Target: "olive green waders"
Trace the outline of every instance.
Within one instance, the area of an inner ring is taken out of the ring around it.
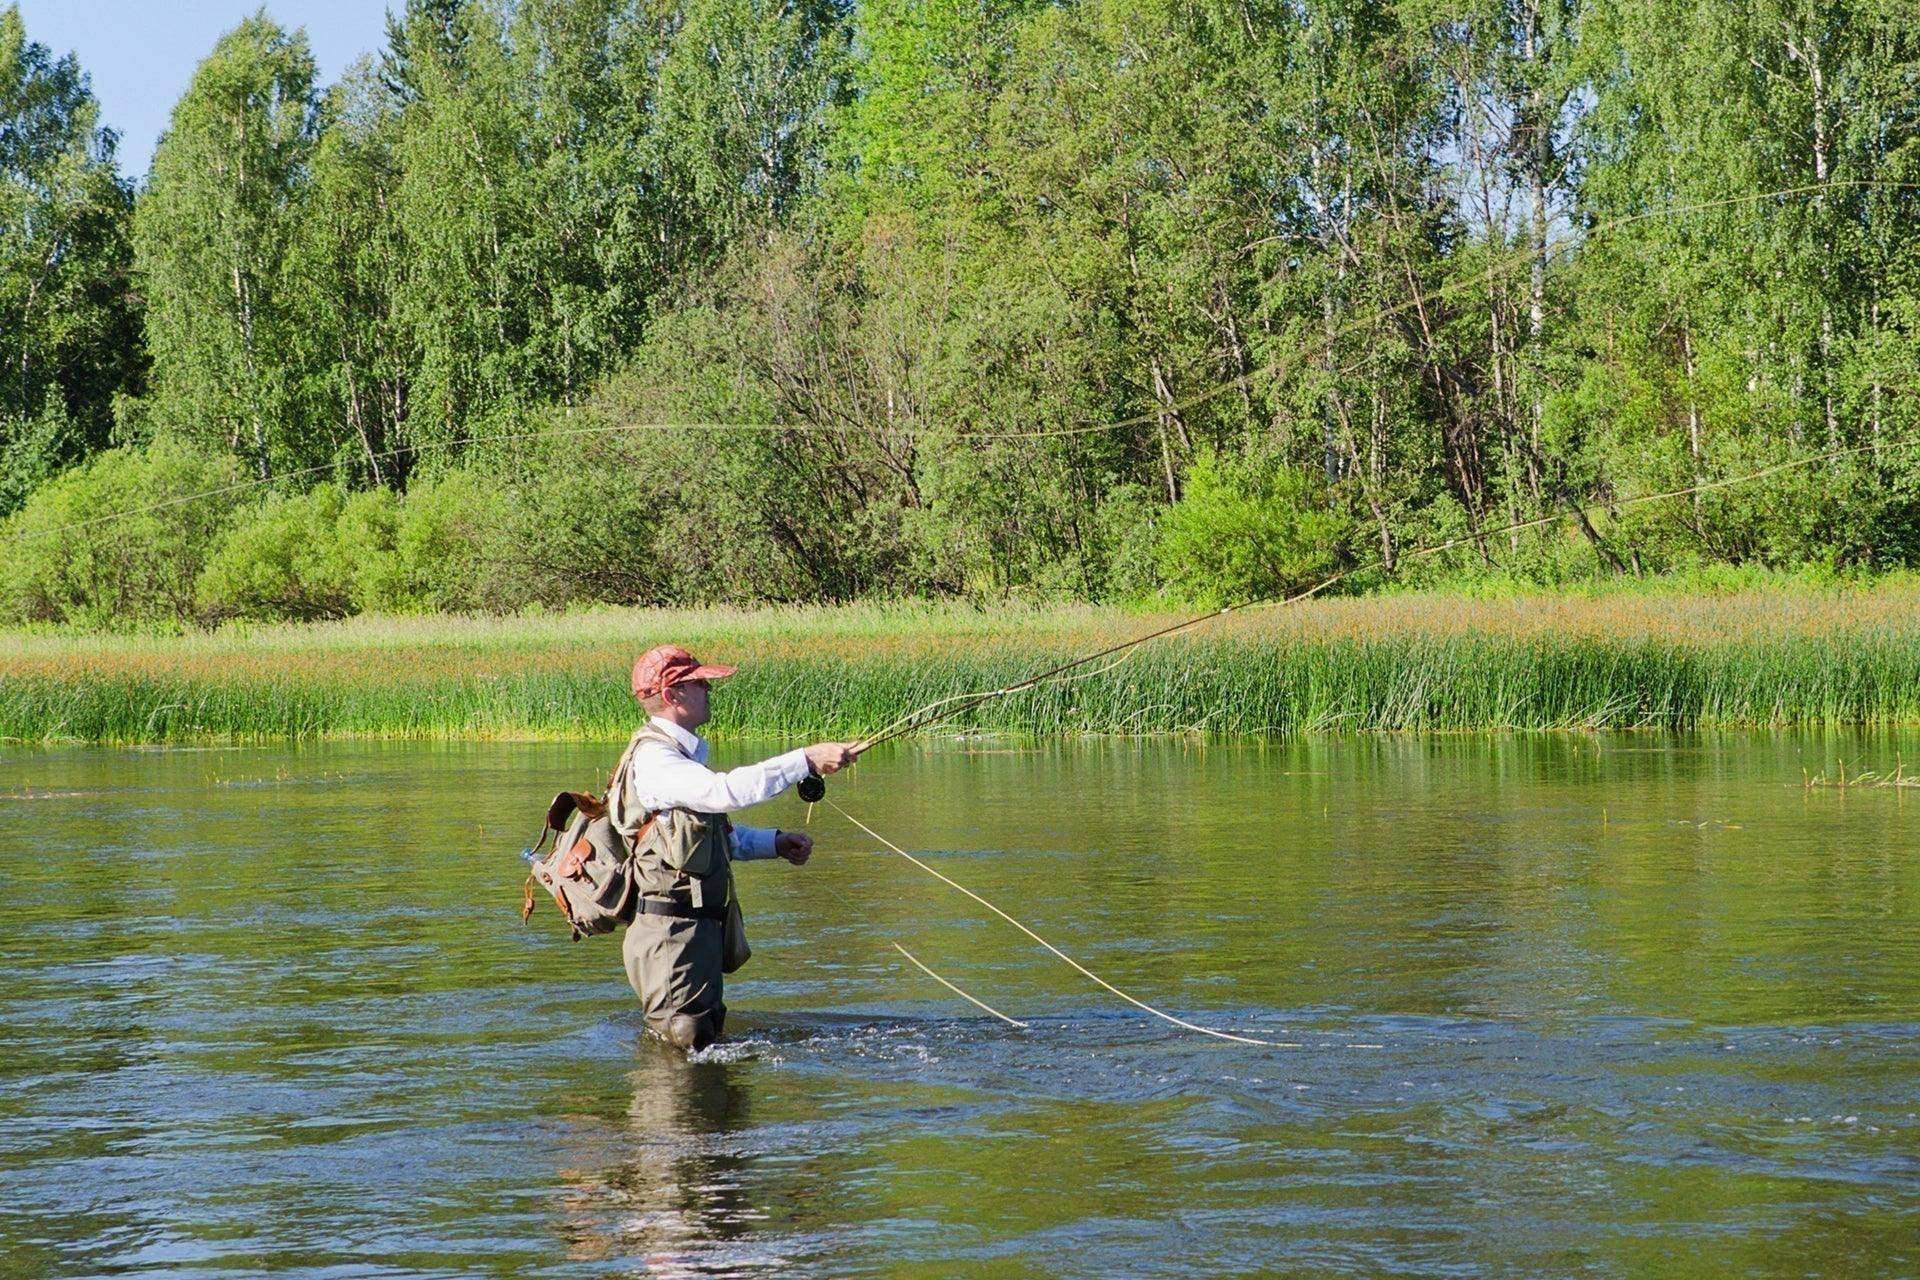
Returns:
[[[724,977],[721,964],[723,923],[719,920],[648,915],[636,915],[623,940],[623,957],[628,979],[641,1002],[649,1029],[665,1037],[668,1023],[675,1015],[686,1014],[697,1020],[696,1046],[716,1040],[725,1026]]]
[[[640,897],[623,942],[623,959],[629,981],[642,1004],[648,1027],[664,1037],[669,1020],[684,1013],[697,1021],[696,1045],[705,1045],[718,1037],[724,1025],[724,974],[746,958],[743,933],[736,949],[728,946],[729,925],[738,930],[738,912],[728,921],[728,907],[733,904],[731,822],[723,815],[668,808],[635,824],[633,866]],[[610,818],[625,826],[625,767],[621,769],[610,799]],[[658,729],[643,729],[634,742],[650,736],[680,747]]]

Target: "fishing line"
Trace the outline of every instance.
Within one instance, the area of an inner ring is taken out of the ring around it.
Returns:
[[[970,994],[926,965],[904,947],[896,942],[891,944],[900,954],[933,979],[984,1011],[1016,1028],[1026,1029],[1029,1024],[1017,1020],[1001,1012]]]
[[[1050,428],[1011,431],[965,430],[943,432],[943,438],[983,442],[1064,437],[1103,433],[1151,423],[1207,403],[1232,390],[1250,387],[1255,379],[1279,376],[1307,357],[1329,353],[1341,338],[1369,325],[1492,280],[1540,255],[1643,221],[1838,189],[1920,190],[1920,183],[1878,179],[1835,179],[1829,181],[1668,206],[1614,218],[1538,246],[1523,246],[1508,252],[1483,271],[1413,295],[1396,304],[1367,313],[1323,335],[1320,344],[1293,350],[1257,369],[1232,376],[1186,398],[1129,417]],[[691,431],[769,433],[873,434],[871,429],[855,423],[781,423],[696,421],[631,423],[491,433],[440,441],[424,441],[376,453],[350,455],[265,478],[254,478],[48,528],[10,532],[9,539],[16,542],[57,536],[69,531],[280,483],[331,473],[362,461],[391,461],[407,455],[480,444],[651,431]],[[890,429],[908,435],[935,433],[909,425]]]
[[[829,798],[822,801],[850,823],[900,857],[999,916],[1074,969],[1114,995],[1157,1018],[1189,1031],[1222,1040],[1257,1046],[1288,1049],[1308,1048],[1304,1042],[1268,1040],[1215,1029],[1180,1018],[1157,1008],[1123,990],[1081,963],[995,904],[894,844],[855,817],[836,801]],[[1350,1049],[1381,1049],[1385,1045],[1374,1043],[1353,1043],[1334,1047]]]
[[[1387,565],[1383,554],[1339,572],[1297,593],[1271,595],[1228,604],[1067,660],[1013,683],[991,689],[948,695],[913,710],[853,744],[856,756],[879,744],[950,719],[991,701],[1059,679],[1085,680],[1112,668],[1079,673],[1078,669],[1106,657],[1130,651],[1153,640],[1181,633],[1230,614],[1262,608],[1278,608],[1304,601],[1349,578]],[[1611,502],[1567,507],[1557,511],[1398,553],[1398,560],[1421,558],[1493,537],[1539,528],[1577,515],[1597,513],[1735,487],[1792,469],[1869,452],[1898,452],[1920,444],[1920,436],[1903,440],[1849,447],[1778,463],[1749,473],[1655,493],[1637,495]]]

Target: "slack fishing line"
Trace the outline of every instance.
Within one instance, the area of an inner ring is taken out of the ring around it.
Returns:
[[[947,876],[878,833],[855,817],[835,801],[829,799],[824,802],[854,826],[895,854],[994,913],[1081,974],[1116,996],[1155,1017],[1182,1029],[1221,1040],[1256,1046],[1286,1049],[1301,1049],[1309,1047],[1303,1042],[1270,1040],[1221,1030],[1186,1020],[1164,1011],[1126,992],[1069,955],[1028,926],[981,895]],[[993,1008],[934,971],[895,943],[895,948],[936,980],[993,1015],[1016,1026],[1025,1026]],[[1376,1042],[1320,1046],[1350,1049],[1380,1049],[1385,1046]]]
[[[1054,681],[1088,679],[1117,667],[1150,641],[1187,631],[1229,614],[1265,607],[1284,607],[1315,596],[1343,580],[1386,564],[1384,555],[1330,576],[1299,592],[1255,598],[1196,615],[1069,660],[1000,688],[952,695],[927,703],[854,744],[855,757],[876,745],[937,724],[990,701]],[[805,798],[809,805],[822,801],[854,826],[909,863],[988,909],[1090,980],[1130,1004],[1180,1028],[1221,1040],[1273,1048],[1304,1049],[1301,1042],[1272,1041],[1218,1030],[1174,1016],[1125,991],[1076,960],[1003,909],[889,841],[825,795],[824,782],[810,774]],[[1775,464],[1743,475],[1633,497],[1610,504],[1593,504],[1591,508],[1572,507],[1498,528],[1452,538],[1402,553],[1402,560],[1432,555],[1482,539],[1541,528],[1573,516],[1678,498],[1749,483],[1786,470],[1874,450],[1896,451],[1920,445],[1920,437],[1888,443],[1851,447]],[[894,947],[935,980],[1002,1021],[1022,1025],[950,981],[895,943]],[[1339,1048],[1376,1050],[1384,1045],[1352,1042]],[[1091,671],[1078,670],[1109,656],[1113,661]]]
[[[998,1019],[1016,1028],[1026,1029],[1029,1024],[1017,1020],[985,1003],[935,971],[895,941],[891,946],[909,961],[930,977],[966,1000]]]
[[[1859,189],[1920,190],[1920,182],[1879,179],[1836,179],[1760,192],[1670,205],[1609,219],[1536,245],[1521,246],[1496,257],[1489,268],[1364,314],[1320,336],[1320,342],[1295,349],[1260,367],[1233,375],[1208,388],[1144,413],[1116,419],[1029,430],[964,430],[943,432],[945,438],[980,442],[1065,437],[1102,433],[1154,423],[1167,414],[1177,415],[1240,388],[1250,388],[1256,379],[1281,377],[1307,357],[1330,353],[1340,339],[1375,323],[1494,280],[1536,258],[1641,222],[1836,190]],[[43,538],[208,499],[243,493],[274,484],[329,474],[365,460],[375,463],[467,446],[543,439],[676,431],[769,433],[870,434],[871,429],[856,423],[808,422],[789,423],[689,421],[629,423],[489,433],[438,441],[424,441],[378,452],[347,456],[265,478],[257,477],[47,528],[9,533],[14,542]],[[910,426],[888,428],[908,435],[929,433],[927,429]]]

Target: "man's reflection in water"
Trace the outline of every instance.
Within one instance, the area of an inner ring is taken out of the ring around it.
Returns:
[[[603,1133],[586,1135],[581,1156],[599,1166],[562,1169],[561,1176],[573,1189],[563,1198],[560,1230],[573,1261],[622,1261],[636,1274],[666,1276],[777,1274],[785,1261],[769,1248],[740,1245],[766,1213],[746,1202],[742,1177],[754,1158],[739,1140],[748,1123],[748,1092],[735,1073],[744,1069],[722,1060],[692,1060],[643,1036],[637,1048],[630,1107]]]

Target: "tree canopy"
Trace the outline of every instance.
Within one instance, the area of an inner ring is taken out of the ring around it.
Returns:
[[[809,599],[948,592],[1211,598],[1378,558],[1391,575],[1504,573],[1546,580],[1714,563],[1875,571],[1920,558],[1916,324],[1920,316],[1920,32],[1895,0],[1392,0],[1071,0],[409,0],[392,14],[384,45],[324,87],[304,38],[261,11],[224,36],[194,74],[140,189],[119,178],[82,69],[27,39],[17,9],[0,12],[0,514],[96,449],[166,437],[232,456],[279,495],[273,530],[343,503],[283,504],[318,481],[432,505],[468,491],[496,494],[446,573],[498,575],[513,588],[433,597],[482,605],[553,599]],[[1633,494],[1702,486],[1816,454],[1828,460],[1671,503],[1620,505]],[[1578,507],[1558,532],[1521,538],[1506,526]],[[1458,536],[1464,546],[1437,566],[1405,552]]]

